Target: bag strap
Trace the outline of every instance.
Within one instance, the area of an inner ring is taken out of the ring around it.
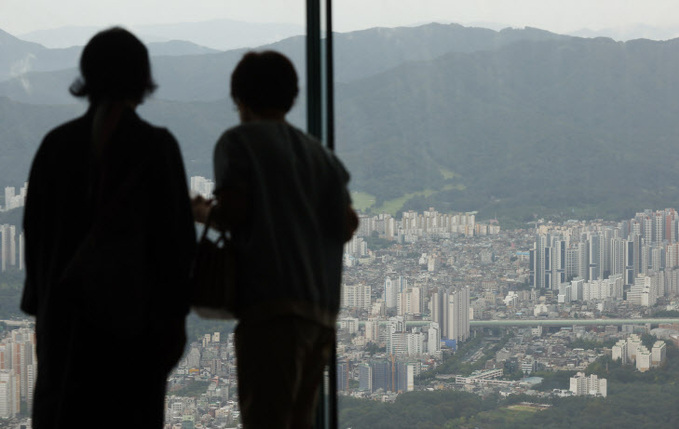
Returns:
[[[206,220],[204,226],[203,231],[201,235],[200,241],[205,240],[215,213],[214,204],[210,209]],[[218,242],[227,240],[226,235],[226,230],[219,230],[219,239],[216,241]]]

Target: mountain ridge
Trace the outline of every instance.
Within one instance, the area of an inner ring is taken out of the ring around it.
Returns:
[[[212,49],[221,51],[241,48],[249,46],[258,46],[304,33],[304,26],[300,25],[281,23],[253,23],[228,19],[213,19],[196,22],[182,22],[162,24],[138,25],[127,27],[146,43],[163,42],[179,39]],[[82,46],[97,32],[107,27],[105,26],[67,26],[57,28],[34,31],[17,35],[21,39],[35,42],[51,48],[65,48],[73,46]]]
[[[431,59],[449,52],[469,52],[481,50],[491,50],[521,40],[563,39],[569,37],[531,28],[519,30],[507,29],[499,31],[466,27],[456,24],[430,24],[417,27],[377,28],[347,33],[335,33],[335,78],[337,83],[344,83],[387,70],[407,61],[418,61]],[[157,98],[178,101],[215,101],[229,96],[227,81],[228,75],[247,48],[202,55],[163,57],[152,56],[152,64],[159,86]],[[6,95],[19,101],[38,104],[51,103],[69,104],[72,100],[59,89],[58,75],[63,76],[61,86],[67,86],[77,74],[75,70],[77,62],[74,55],[70,59],[73,71],[67,80],[63,75],[63,70],[55,71],[55,76],[45,78],[51,81],[48,86],[34,80],[40,80],[42,75],[32,72],[4,81],[0,77],[0,95]],[[294,36],[271,44],[260,46],[258,50],[271,49],[278,50],[289,56],[300,72],[300,86],[305,86],[305,37]],[[43,91],[25,91],[27,81],[30,86],[44,87]]]
[[[445,211],[479,210],[481,218],[493,216],[524,222],[549,215],[558,218],[629,217],[642,208],[672,206],[679,197],[679,156],[676,152],[679,135],[679,39],[660,42],[641,39],[622,43],[608,38],[587,39],[556,35],[538,29],[487,31],[433,25],[412,29],[383,29],[345,36],[355,46],[362,46],[363,50],[348,50],[337,56],[356,60],[344,65],[336,89],[337,151],[352,173],[352,189],[372,194],[376,202],[371,210],[421,210],[432,206]],[[238,123],[228,98],[228,63],[237,61],[243,51],[196,56],[203,61],[194,62],[167,57],[153,65],[160,83],[179,87],[189,95],[212,90],[215,100],[150,100],[141,108],[142,116],[154,123],[171,127],[182,146],[189,174],[211,176],[210,156],[214,142],[223,129]],[[22,120],[54,110],[54,125],[75,109],[69,105],[46,107],[3,100],[0,107],[24,112],[7,118],[0,116],[0,131],[9,120],[21,126]],[[406,41],[419,30],[432,40],[441,29],[465,33],[456,39],[462,44],[466,36],[477,41],[465,50],[455,46],[432,46],[427,52],[412,52],[417,43]],[[29,159],[48,123],[43,120],[31,127],[23,125],[20,142],[12,142],[16,156]],[[388,44],[386,40],[396,41],[394,51],[384,56],[390,66],[382,71],[376,63],[367,64],[363,71],[355,69]],[[0,158],[0,183],[26,169],[28,162]],[[295,58],[304,55],[299,39],[289,38],[274,45]],[[293,123],[304,124],[304,96],[292,114]],[[54,73],[46,73],[44,90],[58,87]],[[218,76],[205,70],[206,61],[223,72]],[[18,139],[5,133],[0,142]],[[195,76],[182,84],[178,78]]]

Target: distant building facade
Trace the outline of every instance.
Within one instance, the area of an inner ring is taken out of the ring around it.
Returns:
[[[570,391],[577,396],[598,396],[607,397],[607,380],[599,377],[595,374],[587,376],[582,372],[578,372],[575,377],[570,377]]]

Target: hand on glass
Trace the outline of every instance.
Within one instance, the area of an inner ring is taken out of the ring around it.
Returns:
[[[192,211],[195,222],[204,223],[206,222],[211,208],[213,204],[213,199],[207,199],[199,195],[192,198],[191,203]]]

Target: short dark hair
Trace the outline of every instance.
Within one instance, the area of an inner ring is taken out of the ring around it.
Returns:
[[[231,97],[236,101],[242,103],[256,112],[260,112],[267,109],[281,110],[287,113],[292,107],[299,92],[298,83],[298,76],[292,63],[286,56],[274,51],[265,51],[261,52],[249,52],[245,54],[234,70],[231,77]]]
[[[152,78],[149,57],[147,49],[141,41],[130,32],[120,27],[114,27],[98,33],[88,42],[83,51],[80,60],[80,67],[81,77],[75,80],[69,89],[72,95],[79,97],[89,97],[90,101],[96,101],[102,99],[120,100],[129,99],[140,102],[148,95],[152,93],[157,87]]]

